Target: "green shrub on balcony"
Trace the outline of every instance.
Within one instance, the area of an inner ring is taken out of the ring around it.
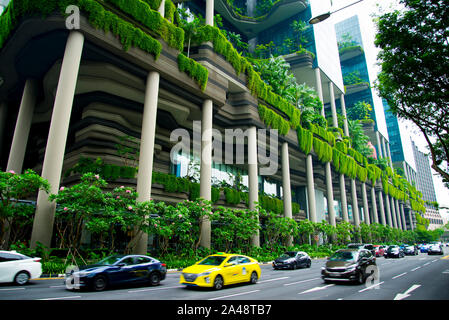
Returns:
[[[273,129],[277,129],[280,135],[286,136],[288,133],[290,129],[290,123],[281,116],[272,110],[263,105],[259,104],[258,111],[259,109],[259,114],[260,118],[264,123],[267,127],[271,127]]]
[[[309,130],[305,129],[300,126],[297,127],[297,131],[299,146],[300,150],[304,152],[303,153],[307,155],[311,152],[313,145],[313,134]]]
[[[178,66],[180,71],[186,73],[192,77],[196,81],[200,87],[202,91],[205,91],[207,85],[208,77],[208,69],[203,66],[194,60],[188,57],[181,53],[178,56]]]

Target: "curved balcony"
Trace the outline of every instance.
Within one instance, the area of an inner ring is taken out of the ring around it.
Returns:
[[[229,5],[226,0],[215,1],[215,11],[221,15],[224,19],[228,21],[244,34],[250,39],[260,32],[273,26],[279,22],[291,17],[301,12],[307,8],[308,0],[281,0],[275,3],[268,14],[258,17],[251,17],[239,15]]]

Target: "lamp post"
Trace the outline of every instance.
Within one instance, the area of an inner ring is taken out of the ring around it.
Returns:
[[[309,24],[316,24],[321,22],[327,19],[331,16],[331,14],[335,13],[360,2],[364,0],[359,0],[355,2],[351,4],[350,4],[332,12],[329,11],[329,12],[322,14],[312,18],[309,20]]]

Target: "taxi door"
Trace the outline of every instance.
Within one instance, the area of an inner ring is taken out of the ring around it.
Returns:
[[[242,267],[243,266],[238,263],[238,256],[232,256],[225,264],[223,274],[224,272],[224,278],[225,284],[228,284],[240,282],[242,277]]]

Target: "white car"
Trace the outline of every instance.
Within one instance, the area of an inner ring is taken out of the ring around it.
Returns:
[[[42,273],[42,266],[39,258],[31,258],[15,251],[0,251],[0,283],[8,283],[13,282],[19,285],[25,285],[31,279],[39,278]]]
[[[434,254],[438,254],[443,255],[443,250],[441,246],[437,244],[433,244],[429,246],[428,251],[428,255]]]

